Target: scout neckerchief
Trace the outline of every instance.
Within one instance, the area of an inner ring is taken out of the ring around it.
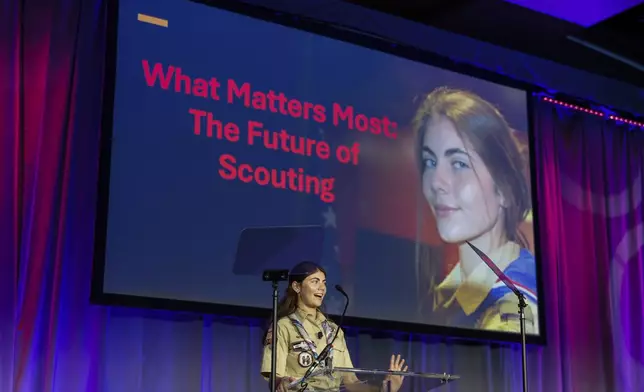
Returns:
[[[304,327],[302,322],[297,315],[294,313],[290,315],[289,314],[289,318],[296,329],[300,335],[301,335],[315,359],[318,357],[317,348],[315,343],[310,337],[310,336]],[[334,330],[326,318],[322,323],[322,328],[326,337],[327,344],[330,344],[333,339],[333,334]],[[333,349],[329,354],[329,358],[332,358],[333,354]]]

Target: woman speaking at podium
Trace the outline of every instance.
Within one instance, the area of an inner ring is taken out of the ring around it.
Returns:
[[[290,383],[303,377],[317,356],[332,340],[338,326],[324,315],[321,309],[326,292],[326,273],[323,268],[312,262],[301,262],[290,271],[289,282],[285,295],[278,305],[277,313],[276,372],[276,391],[287,391]],[[313,377],[307,381],[307,391],[338,389],[341,383],[350,391],[380,391],[380,387],[362,385],[354,373],[345,373],[340,380],[322,376]],[[341,329],[334,342],[330,355],[334,367],[353,368],[343,332]],[[265,335],[261,373],[267,379],[271,376],[271,351],[272,321]],[[405,360],[392,355],[389,370],[406,371]],[[391,392],[397,392],[402,385],[403,376],[388,376]]]

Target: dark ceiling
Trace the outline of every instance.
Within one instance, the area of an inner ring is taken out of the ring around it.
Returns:
[[[352,3],[494,44],[625,82],[644,87],[644,2],[623,12],[586,27],[514,4],[501,0],[379,0],[346,0]],[[618,55],[625,61],[633,62],[633,66],[600,53],[568,38],[572,36]],[[583,8],[584,1],[576,0],[577,4]]]

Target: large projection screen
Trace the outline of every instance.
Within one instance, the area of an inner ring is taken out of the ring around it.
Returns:
[[[271,284],[261,280],[261,269],[283,266],[235,262],[241,231],[266,226],[322,226],[319,263],[326,269],[328,288],[324,306],[329,314],[340,314],[345,300],[332,287],[341,283],[352,299],[346,318],[350,324],[459,336],[514,340],[517,311],[516,298],[464,242],[468,241],[486,252],[528,299],[528,339],[533,342],[544,341],[544,316],[535,220],[528,91],[512,85],[440,68],[405,53],[379,50],[355,37],[341,36],[302,21],[285,22],[285,17],[254,10],[224,9],[186,0],[144,1],[118,1],[108,64],[104,136],[102,140],[93,302],[245,315],[267,315],[271,305]]]

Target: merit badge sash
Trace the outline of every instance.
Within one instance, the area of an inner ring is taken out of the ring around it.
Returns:
[[[314,341],[311,339],[309,334],[304,327],[303,324],[296,314],[292,314],[288,316],[290,320],[298,332],[301,336],[312,355],[315,360],[318,356],[317,347]],[[326,319],[322,323],[322,328],[324,332],[326,338],[327,344],[330,344],[333,338],[334,329]],[[329,358],[332,358],[333,354],[333,350],[331,350],[329,354]]]

